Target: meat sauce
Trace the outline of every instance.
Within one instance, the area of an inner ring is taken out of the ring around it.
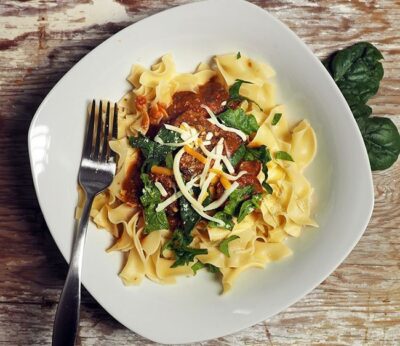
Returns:
[[[210,150],[216,145],[221,138],[224,138],[224,154],[230,156],[236,151],[243,142],[241,138],[233,132],[225,131],[208,121],[209,116],[206,110],[200,106],[205,104],[216,114],[221,113],[224,109],[223,102],[227,100],[229,96],[224,87],[213,78],[211,81],[200,87],[198,93],[188,91],[178,92],[173,95],[172,102],[170,106],[166,109],[167,116],[163,117],[159,124],[151,124],[147,135],[154,136],[162,124],[170,124],[175,126],[179,126],[184,122],[193,127],[200,133],[200,137],[204,140],[207,133],[211,132],[213,135],[207,148]],[[133,162],[122,185],[122,197],[125,202],[132,205],[138,205],[139,199],[143,186],[140,177],[140,169],[142,162],[141,157],[137,162]],[[244,161],[239,166],[237,171],[246,170],[248,173],[237,180],[240,186],[252,185],[255,193],[261,193],[263,189],[257,178],[257,175],[261,169],[261,163],[256,161]],[[180,167],[184,178],[187,182],[194,176],[202,173],[204,165],[192,156],[184,152],[181,160]],[[163,200],[166,199],[176,192],[177,188],[174,178],[171,176],[150,173],[150,179],[155,182],[160,182],[164,187],[168,194]],[[179,227],[181,222],[179,216],[179,205],[177,200],[165,209],[171,230]],[[215,198],[219,198],[223,194],[224,190],[223,186],[218,182],[214,187],[214,191]]]

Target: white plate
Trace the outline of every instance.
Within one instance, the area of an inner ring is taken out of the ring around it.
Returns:
[[[83,282],[86,288],[107,311],[128,328],[152,340],[165,343],[177,343],[192,342],[219,337],[239,330],[271,317],[297,301],[319,284],[341,263],[358,241],[367,225],[373,208],[373,187],[368,158],[356,124],[342,95],[320,62],[299,38],[284,25],[265,11],[244,1],[218,0],[189,4],[160,13],[132,25],[107,40],[85,57],[68,72],[53,89],[40,106],[32,122],[29,133],[29,150],[34,182],[40,205],[48,226],[64,257],[68,260],[72,242],[74,221],[73,216],[77,198],[77,176],[82,146],[87,104],[92,98],[118,100],[130,86],[125,80],[133,63],[149,64],[166,52],[173,52],[181,72],[193,69],[198,62],[219,53],[240,51],[252,57],[267,60],[276,70],[280,101],[286,103],[293,118],[307,118],[316,131],[319,144],[319,150],[315,161],[307,173],[316,192],[316,218],[320,225],[319,230],[306,230],[300,238],[288,242],[295,254],[286,260],[269,265],[266,270],[254,269],[242,274],[229,294],[220,296],[220,285],[204,272],[193,278],[182,278],[177,285],[161,286],[146,280],[138,287],[125,287],[117,275],[123,263],[119,253],[106,254],[104,250],[110,245],[111,240],[107,233],[90,226],[86,243],[83,272]]]

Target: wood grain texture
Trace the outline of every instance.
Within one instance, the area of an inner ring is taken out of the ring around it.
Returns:
[[[67,268],[48,231],[39,208],[32,183],[27,150],[27,130],[33,114],[44,97],[64,73],[83,56],[111,35],[130,24],[159,11],[188,2],[184,0],[157,1],[153,0],[84,0],[20,1],[2,0],[0,4],[0,259],[0,345],[50,345],[54,313]],[[396,163],[390,170],[374,173],[375,196],[375,209],[369,226],[359,243],[342,265],[316,289],[296,304],[271,319],[236,334],[201,344],[204,345],[400,345],[400,162]],[[383,53],[385,73],[378,95],[370,101],[375,115],[390,116],[400,127],[400,2],[393,0],[360,1],[254,0],[255,4],[267,9],[285,23],[305,41],[320,58],[337,49],[357,41],[366,40],[376,44]],[[149,341],[127,330],[107,314],[88,294],[84,292],[78,345],[153,345]]]

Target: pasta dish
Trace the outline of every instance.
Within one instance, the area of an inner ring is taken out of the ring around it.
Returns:
[[[201,63],[193,73],[178,73],[172,55],[165,55],[149,69],[134,64],[128,79],[133,88],[119,101],[118,139],[110,142],[110,148],[118,154],[116,177],[108,189],[96,197],[91,212],[91,218],[97,226],[110,232],[116,241],[107,251],[124,252],[125,263],[119,275],[125,284],[139,284],[145,277],[162,284],[175,283],[177,277],[195,275],[198,270],[206,270],[220,278],[224,292],[228,291],[239,274],[250,267],[264,267],[269,262],[279,260],[291,254],[291,250],[285,243],[287,237],[299,237],[303,226],[318,226],[311,216],[312,187],[303,174],[304,169],[313,161],[317,145],[315,133],[306,119],[292,125],[288,120],[284,105],[276,105],[274,87],[270,79],[276,74],[270,66],[238,53],[215,56],[210,64]]]

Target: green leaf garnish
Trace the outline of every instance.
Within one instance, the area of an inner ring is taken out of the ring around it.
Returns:
[[[184,198],[183,196],[179,198],[180,210],[180,217],[182,221],[183,225],[183,228],[185,232],[191,232],[196,224],[200,221],[201,217],[200,216],[192,207],[185,197]]]
[[[230,257],[229,248],[229,243],[234,240],[239,238],[239,236],[237,235],[232,235],[222,241],[219,246],[219,250],[223,253],[228,257]]]
[[[211,220],[208,224],[209,227],[213,228],[215,227],[220,228],[224,228],[230,230],[232,230],[234,226],[234,224],[232,220],[232,216],[222,211],[218,211],[213,217],[223,221],[224,223],[224,225],[222,227],[219,223],[212,221]]]
[[[275,159],[277,159],[289,161],[294,161],[290,154],[286,153],[288,152],[282,151],[277,151],[275,154]]]
[[[246,153],[246,146],[243,144],[242,143],[239,147],[230,158],[230,161],[231,163],[234,167],[238,165],[240,161],[242,161],[244,156]]]
[[[273,119],[271,123],[272,127],[273,126],[277,125],[280,120],[282,116],[282,113],[275,113],[273,117]]]
[[[198,261],[196,263],[191,266],[191,268],[193,271],[194,275],[196,275],[197,271],[205,267],[205,266],[202,262]]]
[[[166,157],[165,160],[165,164],[167,168],[172,169],[173,169],[173,156],[172,152],[169,152]]]
[[[225,125],[240,130],[246,134],[249,135],[255,132],[259,129],[259,126],[254,115],[250,114],[246,114],[243,109],[239,107],[235,109],[228,109],[224,112],[218,115],[218,116],[222,121]]]
[[[180,134],[179,133],[175,131],[169,130],[163,126],[164,127],[161,127],[157,135],[157,137],[161,139],[164,143],[180,143],[183,141]]]
[[[240,102],[246,100],[253,103],[257,105],[262,112],[262,108],[254,101],[244,96],[240,95],[239,91],[242,84],[253,84],[252,82],[246,81],[240,79],[236,79],[236,81],[230,86],[229,90],[229,94],[228,105],[233,102],[239,101]]]
[[[180,229],[176,229],[173,234],[169,247],[175,254],[175,261],[170,268],[173,268],[184,265],[188,264],[194,261],[195,256],[209,253],[207,249],[198,249],[189,247],[189,246],[193,239],[191,235],[184,231]]]
[[[217,267],[209,263],[205,263],[205,264],[199,261],[197,261],[193,266],[192,264],[191,268],[193,271],[195,276],[197,272],[197,271],[204,268],[208,270],[211,273],[220,273],[220,269]]]
[[[240,51],[239,51],[236,56],[236,59],[240,59],[241,58],[241,54]]]
[[[144,231],[147,233],[158,230],[164,229],[168,229],[169,225],[167,217],[165,211],[156,212],[156,207],[161,201],[161,195],[159,191],[146,173],[142,173],[140,177],[144,184],[143,193],[140,199],[142,205],[144,210],[144,214],[145,226]]]
[[[257,194],[252,196],[252,198],[242,203],[241,207],[240,208],[238,219],[237,220],[239,224],[247,215],[248,215],[260,207],[260,203],[262,198],[262,194]]]
[[[224,208],[224,213],[228,215],[235,215],[240,203],[250,196],[253,190],[252,186],[249,185],[244,187],[238,188],[230,195],[228,200]]]

